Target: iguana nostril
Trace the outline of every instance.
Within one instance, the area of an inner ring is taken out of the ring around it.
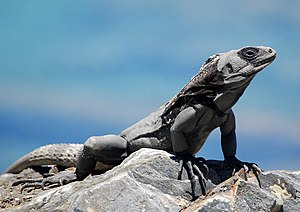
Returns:
[[[269,49],[269,53],[272,53],[274,51],[271,49]]]

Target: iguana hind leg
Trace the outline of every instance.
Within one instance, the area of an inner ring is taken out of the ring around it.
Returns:
[[[76,169],[75,173],[68,171],[61,172],[53,176],[47,178],[37,179],[27,179],[19,180],[13,183],[13,185],[24,184],[21,189],[22,192],[24,188],[32,187],[37,188],[41,187],[43,190],[46,185],[54,186],[54,184],[59,185],[67,184],[71,182],[84,179],[90,174],[94,171],[97,162],[100,162],[105,165],[117,165],[122,162],[125,157],[127,157],[127,141],[123,138],[119,136],[115,135],[107,135],[103,136],[95,136],[91,137],[85,142],[82,150],[79,155],[77,162]]]
[[[106,135],[104,136],[94,136],[89,138],[84,144],[83,150],[79,156],[77,163],[76,169],[76,173],[78,180],[82,180],[86,177],[93,172],[97,161],[109,165],[117,165],[122,162],[125,157],[127,157],[127,141],[123,138],[119,136],[115,135]]]
[[[56,174],[56,175],[45,178],[35,179],[21,179],[13,182],[12,185],[12,186],[16,186],[20,184],[23,184],[21,188],[21,194],[25,188],[40,188],[45,189],[45,186],[49,185],[52,187],[54,186],[67,184],[77,180],[76,174],[74,172],[68,171],[63,171]]]

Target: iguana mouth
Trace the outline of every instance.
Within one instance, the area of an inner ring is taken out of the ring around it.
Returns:
[[[264,60],[254,63],[252,64],[256,67],[257,67],[267,64],[271,63],[276,57],[276,54],[275,54],[270,57]]]

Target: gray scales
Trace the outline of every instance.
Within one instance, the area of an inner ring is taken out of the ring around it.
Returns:
[[[201,67],[198,73],[181,89],[179,93],[153,113],[117,135],[94,136],[89,138],[84,144],[56,144],[43,146],[29,153],[18,160],[5,170],[5,173],[17,173],[28,167],[47,165],[56,165],[66,167],[76,166],[75,173],[67,173],[44,179],[42,183],[58,181],[62,184],[84,179],[95,170],[107,170],[119,164],[130,154],[142,148],[148,148],[159,149],[174,153],[180,162],[179,175],[181,174],[183,167],[187,169],[192,183],[192,193],[195,186],[195,175],[202,180],[207,169],[204,158],[198,159],[193,157],[202,147],[210,133],[216,128],[220,128],[221,136],[221,145],[224,157],[224,166],[230,166],[233,170],[242,168],[249,170],[260,171],[254,163],[241,162],[236,157],[236,148],[235,117],[231,108],[236,103],[257,73],[270,64],[276,58],[276,51],[269,47],[258,46],[260,47],[247,47],[211,56]],[[205,184],[199,179],[202,190],[205,195]]]

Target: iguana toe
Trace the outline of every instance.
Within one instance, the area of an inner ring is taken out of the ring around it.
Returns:
[[[197,181],[197,176],[201,189],[202,195],[206,195],[206,186],[205,179],[204,175],[208,175],[208,168],[203,159],[199,159],[194,157],[188,153],[177,153],[176,156],[179,160],[178,180],[181,180],[182,176],[183,168],[186,170],[191,183],[191,186],[192,200],[195,200],[197,197],[195,193]]]
[[[225,169],[229,168],[233,170],[232,175],[232,176],[238,171],[242,169],[243,169],[244,177],[247,182],[248,178],[248,175],[250,171],[254,174],[257,180],[260,187],[261,187],[261,182],[259,178],[258,174],[262,173],[262,171],[258,166],[258,165],[254,163],[244,162],[243,162],[239,160],[234,156],[228,156],[230,157],[225,157],[222,168]]]

